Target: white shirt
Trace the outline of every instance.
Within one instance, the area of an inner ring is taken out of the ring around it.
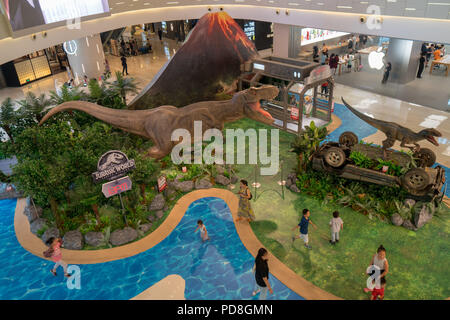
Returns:
[[[343,221],[340,217],[336,218],[333,217],[330,221],[330,223],[329,223],[331,227],[332,232],[339,232],[341,228],[342,224],[343,226]]]

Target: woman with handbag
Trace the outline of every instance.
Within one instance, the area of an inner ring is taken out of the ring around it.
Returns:
[[[255,220],[255,216],[252,207],[251,209],[250,200],[252,199],[252,195],[248,187],[248,182],[245,180],[241,180],[240,183],[240,190],[238,194],[240,194],[238,214],[237,212],[238,217],[235,222],[237,222],[243,219],[247,219],[248,223]]]

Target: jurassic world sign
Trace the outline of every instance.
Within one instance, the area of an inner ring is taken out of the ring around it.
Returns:
[[[129,160],[127,156],[123,152],[116,150],[111,150],[102,155],[98,162],[97,167],[97,171],[91,174],[95,183],[106,180],[110,181],[119,178],[123,176],[128,172],[135,169],[135,163],[134,159]]]

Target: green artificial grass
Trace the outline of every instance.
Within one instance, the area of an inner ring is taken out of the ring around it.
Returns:
[[[373,255],[380,244],[386,248],[390,269],[387,280],[385,299],[444,299],[450,296],[450,278],[448,272],[450,245],[449,237],[450,225],[450,209],[440,215],[435,215],[431,221],[416,232],[376,219],[372,220],[350,208],[324,203],[304,194],[296,194],[288,190],[284,191],[285,199],[281,199],[280,172],[274,176],[257,176],[257,180],[262,186],[258,189],[251,188],[255,200],[251,201],[257,220],[251,224],[254,233],[267,249],[296,273],[317,286],[333,294],[346,299],[368,299],[369,295],[363,292],[367,278],[365,271]],[[300,222],[302,208],[308,208],[311,212],[311,220],[318,226],[317,230],[310,226],[309,234],[312,251],[304,248],[302,240],[298,239],[292,244],[292,236],[299,232],[291,230]],[[295,154],[288,151],[295,136],[280,130],[280,157],[283,161],[283,180],[296,166]],[[329,242],[330,236],[328,224],[334,210],[338,210],[344,222],[344,229],[341,233],[339,243],[333,247]],[[250,186],[255,180],[254,165],[237,165],[238,177],[247,179]],[[246,119],[227,125],[227,128],[273,128]]]

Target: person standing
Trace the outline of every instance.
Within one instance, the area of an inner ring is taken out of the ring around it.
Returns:
[[[297,236],[292,237],[292,242],[299,238],[303,239],[304,243],[304,246],[308,249],[312,249],[312,248],[309,244],[308,234],[308,230],[309,224],[313,225],[314,228],[317,229],[317,226],[309,219],[310,215],[310,211],[307,208],[303,209],[303,214],[302,218],[300,222],[297,226],[292,229],[294,230],[300,227],[300,234]]]
[[[383,278],[388,274],[389,270],[389,266],[388,261],[386,258],[386,250],[383,246],[381,244],[377,250],[377,253],[372,257],[369,268],[372,266],[377,270],[372,270],[368,275],[371,276],[377,273],[377,271],[378,269],[379,271],[379,279]],[[366,292],[373,291],[370,289],[365,287],[364,291]],[[378,279],[374,279],[374,281],[376,280]]]
[[[158,36],[160,41],[162,41],[162,31],[160,27],[158,30]]]
[[[389,62],[388,62],[385,68],[384,74],[383,77],[382,82],[384,85],[387,81],[389,77],[390,72],[392,69],[392,64]]]
[[[360,53],[358,52],[360,51],[356,51],[355,55],[354,56],[354,70],[358,72],[361,70],[362,66],[362,58]]]
[[[269,280],[268,282],[269,277],[268,256],[268,251],[264,248],[260,248],[257,255],[255,259],[255,264],[253,268],[255,276],[256,287],[252,294],[254,297],[258,293],[260,293],[259,300],[265,300],[267,296],[267,290],[273,295],[273,291],[272,289]]]
[[[248,187],[248,182],[245,180],[241,180],[240,183],[240,190],[238,194],[240,195],[238,213],[237,212],[238,217],[235,222],[237,222],[243,219],[247,219],[248,223],[255,220],[255,216],[253,210],[251,206],[250,201],[252,199],[252,195]]]
[[[194,232],[194,233],[198,231],[196,230],[200,230],[200,236],[203,242],[210,239],[208,235],[208,233],[206,229],[205,225],[204,225],[202,220],[198,220],[197,223],[197,227]]]
[[[123,55],[122,54],[121,60],[123,68],[122,72],[122,76],[123,74],[124,76],[126,71],[126,75],[129,75],[127,65],[127,60],[125,56]]]
[[[425,60],[426,62],[425,56],[422,52],[419,62],[419,67],[417,75],[417,78],[422,78],[422,73],[424,69],[425,65]]]
[[[339,217],[339,213],[338,211],[334,211],[333,213],[333,217],[330,221],[329,223],[331,230],[331,238],[330,243],[333,245],[339,242],[339,234],[340,230],[343,230],[343,220]]]
[[[435,51],[433,52],[434,58],[434,60],[440,60],[441,56],[441,54],[440,47],[437,45],[436,44]]]
[[[358,46],[357,42],[357,38],[355,34],[354,34],[352,38],[353,46],[352,48],[354,52],[355,51],[357,50],[357,44]]]
[[[429,47],[428,45],[426,57],[426,67],[428,67],[428,63],[431,59],[431,57],[433,53],[434,49],[434,45],[432,43]]]

